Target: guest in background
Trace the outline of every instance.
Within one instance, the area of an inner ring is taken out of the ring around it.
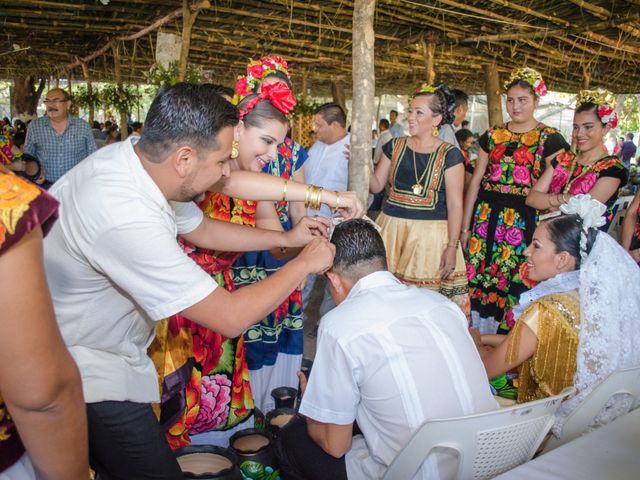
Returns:
[[[459,129],[455,134],[457,140],[461,151],[464,157],[465,177],[465,190],[471,179],[474,170],[475,162],[470,159],[470,154],[469,150],[475,139],[473,133],[469,130],[463,129]]]
[[[621,144],[620,154],[623,165],[629,170],[630,166],[631,159],[636,156],[637,148],[633,141],[634,137],[634,133],[628,133],[626,136],[626,140]]]
[[[389,119],[390,125],[389,129],[393,137],[396,138],[404,135],[404,131],[401,125],[397,122],[398,112],[395,110],[391,110],[389,114]]]

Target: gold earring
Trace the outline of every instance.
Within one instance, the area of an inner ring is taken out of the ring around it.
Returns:
[[[438,137],[439,133],[439,131],[438,127],[434,125],[433,127],[432,125],[432,136],[434,137]]]
[[[231,159],[237,159],[239,155],[239,151],[238,146],[239,148],[239,142],[235,140],[232,143],[232,148],[230,156]]]

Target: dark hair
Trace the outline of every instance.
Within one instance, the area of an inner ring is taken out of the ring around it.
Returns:
[[[292,83],[289,77],[283,72],[277,70],[274,72],[270,73],[263,78],[262,81],[256,83],[253,89],[254,94],[258,92],[263,81],[270,77],[276,77],[283,82],[291,89],[293,88]]]
[[[26,136],[26,132],[19,130],[14,134],[12,139],[15,146],[19,148],[23,146],[25,142]]]
[[[143,132],[137,145],[153,162],[160,163],[179,146],[188,145],[197,150],[214,150],[218,147],[217,140],[218,134],[223,128],[237,125],[239,118],[238,110],[229,102],[209,88],[204,86],[183,82],[162,90],[153,101],[148,111]]]
[[[114,123],[108,120],[104,122],[104,126],[106,130],[107,129]]]
[[[578,214],[564,215],[565,214],[542,221],[548,229],[549,237],[555,247],[556,253],[567,251],[575,260],[576,270],[580,268],[581,260],[581,250],[580,243],[582,231],[582,219]],[[586,255],[590,252],[597,236],[598,230],[594,228],[589,228],[587,236]]]
[[[143,127],[143,125],[141,122],[137,121],[131,124],[131,127],[133,131],[137,130]]]
[[[586,102],[581,104],[576,108],[575,113],[575,114],[589,112],[593,113],[600,121],[601,125],[606,125],[606,123],[602,121],[597,113],[597,109],[598,107],[599,106],[594,103],[590,102]]]
[[[46,93],[48,94],[53,91],[58,91],[62,93],[63,95],[64,101],[69,101],[71,98],[70,94],[65,90],[61,88],[57,87],[52,89],[51,89]]]
[[[468,105],[469,97],[465,92],[459,89],[454,89],[450,91],[454,98],[454,109],[462,105]]]
[[[233,89],[233,88],[218,84],[217,84],[206,83],[202,85],[205,86],[210,89],[217,94],[222,96],[226,96],[230,98],[233,98],[235,93]]]
[[[390,109],[390,114],[396,114],[396,116],[398,115],[398,111],[394,109],[392,109],[391,111]]]
[[[471,123],[467,120],[462,120],[461,125],[462,128],[464,129],[468,128],[466,127]]]
[[[319,107],[315,110],[314,114],[320,114],[329,125],[334,122],[338,122],[343,128],[346,127],[346,116],[345,112],[339,104],[332,102],[326,103]]]
[[[505,91],[508,91],[507,92],[512,88],[516,86],[526,89],[533,95],[534,99],[538,99],[539,98],[532,85],[526,81],[524,80],[515,80],[513,81],[507,85]]]
[[[429,107],[433,114],[442,116],[441,125],[451,124],[454,119],[455,99],[451,92],[445,84],[442,83],[434,85],[438,87],[436,91],[432,93],[424,92],[415,93],[414,97],[425,96],[431,96],[431,101]]]
[[[261,100],[244,116],[243,121],[246,126],[251,127],[262,127],[265,121],[272,120],[276,120],[286,126],[288,122],[286,116],[279,110],[268,100]],[[256,98],[256,94],[249,94],[237,106],[239,110],[242,110],[245,105],[252,99]]]
[[[100,125],[98,121],[96,120],[94,120],[92,126],[92,128],[97,129],[101,128],[100,127]]]
[[[380,119],[379,124],[380,126],[384,126],[387,130],[388,129],[390,128],[390,124],[389,120],[382,118],[384,119]]]
[[[629,140],[633,140],[634,136],[634,134],[632,133],[628,133],[627,135],[627,139]]]
[[[454,133],[456,134],[455,135],[456,139],[461,146],[468,138],[472,138],[474,136],[472,132],[470,130],[466,129],[461,129]]]
[[[332,270],[355,281],[372,272],[387,269],[386,253],[383,241],[377,230],[369,221],[361,219],[351,219],[336,225],[330,241],[335,245],[336,249]]]

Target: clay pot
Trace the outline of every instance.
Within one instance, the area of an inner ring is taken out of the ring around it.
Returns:
[[[272,390],[271,395],[275,402],[275,409],[284,408],[294,408],[297,394],[298,393],[295,388],[287,387],[279,387]]]
[[[275,409],[269,412],[266,417],[268,424],[268,428],[273,434],[277,436],[278,431],[293,419],[297,413],[296,409],[286,408],[281,408],[279,409]]]
[[[212,480],[242,480],[243,476],[237,464],[238,460],[235,454],[229,449],[216,446],[204,445],[191,445],[178,449],[175,453],[185,479]]]
[[[236,432],[230,439],[230,448],[234,452],[238,459],[238,465],[246,478],[262,478],[261,475],[268,476],[278,469],[275,451],[273,444],[273,436],[269,431],[258,429],[246,429]]]

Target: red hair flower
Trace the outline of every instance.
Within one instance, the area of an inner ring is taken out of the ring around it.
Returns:
[[[607,124],[610,128],[615,129],[618,123],[618,119],[617,115],[614,110],[610,105],[600,105],[597,109],[597,114],[600,119],[602,123]]]
[[[263,99],[271,101],[272,105],[285,115],[288,115],[296,105],[296,101],[290,89],[282,82],[279,82],[271,84],[263,84],[260,95]]]

